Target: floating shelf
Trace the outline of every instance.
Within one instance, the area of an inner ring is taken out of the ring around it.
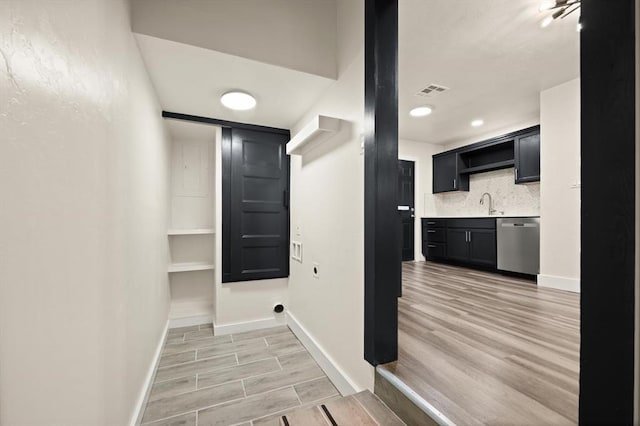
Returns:
[[[287,155],[302,155],[321,143],[325,141],[335,134],[339,130],[341,123],[340,119],[325,116],[321,115],[317,115],[299,132],[287,143],[286,148]]]
[[[168,231],[168,235],[172,236],[179,235],[200,235],[215,234],[215,233],[214,229],[210,228],[203,228],[201,229],[169,229]]]
[[[195,263],[178,263],[169,265],[168,270],[169,273],[183,272],[198,271],[210,270],[214,270],[214,264],[197,262]]]

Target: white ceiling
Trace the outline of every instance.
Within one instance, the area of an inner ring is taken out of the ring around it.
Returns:
[[[290,128],[313,103],[335,80],[319,76],[263,63],[211,50],[144,35],[136,34],[136,38],[146,65],[164,110],[174,112],[281,128]],[[221,106],[220,97],[224,92],[233,89],[241,89],[250,93],[256,97],[258,105],[254,110],[244,111],[234,111]]]
[[[201,123],[180,120],[166,119],[164,123],[169,132],[173,140],[180,140],[215,141],[217,126]]]
[[[205,48],[334,79],[337,74],[337,0],[132,0],[132,26],[134,32]]]
[[[544,29],[540,28],[540,22],[545,15],[538,12],[539,0],[401,0],[399,18],[399,121],[401,138],[442,144],[471,139],[521,123],[535,121],[539,116],[539,92],[579,76],[579,34],[575,30],[577,13]],[[140,34],[135,35],[164,110],[269,126],[288,128],[295,124],[334,81],[329,78],[264,63],[216,51]],[[245,89],[257,97],[258,107],[252,111],[236,112],[223,108],[218,99],[222,93],[233,88]],[[414,94],[431,83],[441,84],[452,89],[432,98],[419,97]],[[408,115],[410,108],[428,103],[436,108],[429,117],[415,118]],[[485,126],[477,128],[470,127],[470,121],[478,118],[485,120]],[[335,8],[335,1],[329,1],[326,7]],[[283,0],[267,0],[278,3]]]
[[[576,13],[543,29],[539,25],[545,14],[538,12],[539,0],[401,0],[399,18],[399,121],[401,138],[443,144],[469,138],[513,125],[539,116],[539,92],[579,76],[579,34],[575,30],[578,17]],[[417,97],[415,93],[432,83],[441,84],[452,89],[432,98]],[[410,108],[423,104],[431,104],[436,108],[431,115],[423,118],[409,117]],[[479,128],[470,127],[470,122],[477,118],[483,118],[486,124]]]

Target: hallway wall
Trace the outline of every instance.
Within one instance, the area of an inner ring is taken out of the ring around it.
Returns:
[[[291,156],[291,240],[303,242],[303,262],[291,261],[288,313],[306,332],[347,381],[352,389],[373,389],[374,370],[363,357],[364,327],[364,160],[360,147],[364,116],[364,99],[363,8],[359,0],[343,0],[338,2],[338,32],[341,50],[340,76],[338,80],[292,130],[293,136],[315,115],[320,114],[343,119],[342,128],[334,136],[302,157]],[[319,263],[319,278],[313,278],[313,263]]]
[[[130,30],[129,3],[124,0],[45,1],[7,0],[0,2],[0,195],[0,400],[0,425],[126,425],[137,415],[136,406],[167,319],[169,296],[167,277],[167,245],[169,165],[169,144],[160,116],[160,109]]]

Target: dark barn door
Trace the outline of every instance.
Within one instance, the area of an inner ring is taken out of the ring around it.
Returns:
[[[399,213],[401,217],[402,229],[402,261],[414,261],[414,244],[415,208],[414,201],[415,169],[415,165],[413,161],[398,160],[398,199]]]
[[[285,145],[289,139],[288,135],[250,130],[238,129],[230,129],[226,134],[227,149],[223,149],[223,204],[226,200],[230,205],[224,206],[223,231],[226,235],[223,245],[223,272],[223,282],[241,281],[287,277],[289,272],[289,158],[286,154]]]

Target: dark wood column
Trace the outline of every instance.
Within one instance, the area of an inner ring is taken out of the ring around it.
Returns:
[[[364,354],[366,360],[373,365],[395,361],[397,357],[398,316],[397,296],[401,278],[400,222],[397,210],[398,144],[398,0],[365,0],[365,298],[365,313]]]
[[[634,0],[590,0],[582,2],[581,65],[581,158],[582,170],[581,243],[581,355],[579,415],[579,424],[633,424],[634,385],[635,213],[635,119],[635,19]]]

